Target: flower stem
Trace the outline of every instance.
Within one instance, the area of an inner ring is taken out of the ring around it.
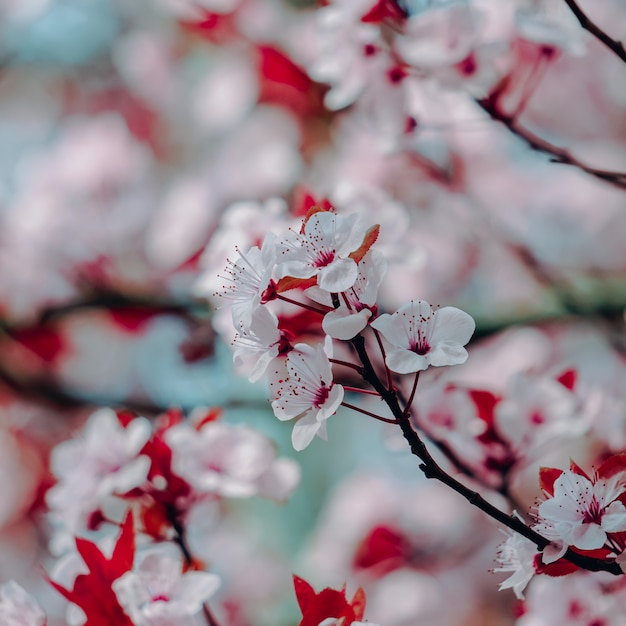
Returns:
[[[408,400],[405,407],[404,412],[405,417],[409,417],[411,411],[411,407],[413,402],[417,387],[420,375],[420,371],[415,372],[415,376],[411,392]]]
[[[294,300],[281,294],[277,294],[276,298],[294,305],[322,315],[326,315],[327,311],[311,305]]]
[[[173,510],[168,511],[168,517],[174,531],[175,532],[174,541],[178,544],[185,559],[187,566],[193,566],[194,560],[185,538],[185,530],[175,511]],[[202,610],[208,626],[220,626],[219,622],[207,604],[203,602]]]
[[[394,424],[399,424],[398,420],[384,417],[378,415],[363,409],[351,404],[342,401],[341,405],[345,407],[361,413],[380,421],[387,423]]]
[[[344,366],[353,369],[362,375],[363,373],[363,369],[361,366],[345,361],[337,359],[332,358],[328,358],[330,362],[335,364]]]

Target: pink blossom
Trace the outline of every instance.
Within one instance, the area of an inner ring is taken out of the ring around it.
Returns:
[[[429,365],[438,366],[454,365],[465,362],[468,355],[463,346],[470,340],[476,326],[470,315],[454,307],[446,307],[434,311],[426,301],[419,300],[406,303],[392,315],[384,314],[371,323],[372,327],[380,331],[393,348],[386,356],[386,364],[392,371],[403,374],[425,370]]]
[[[233,498],[249,497],[258,494],[278,500],[285,500],[299,483],[300,473],[298,464],[291,459],[277,457],[276,449],[271,440],[249,427],[213,421],[205,423],[199,430],[187,422],[176,425],[166,432],[165,438],[172,451],[172,470],[188,482],[198,495],[211,494]]]
[[[136,418],[124,428],[112,409],[100,409],[90,416],[80,436],[59,444],[51,453],[51,470],[59,482],[47,492],[47,501],[54,515],[72,532],[77,532],[85,526],[90,515],[101,508],[108,497],[117,494],[123,494],[140,485],[146,480],[150,462],[147,457],[139,454],[144,445],[149,440],[151,430],[149,422],[143,418]]]
[[[554,481],[554,496],[538,506],[539,521],[552,527],[558,536],[567,544],[583,550],[591,550],[603,547],[607,539],[607,533],[626,532],[626,507],[618,498],[626,489],[626,475],[622,472],[605,479],[598,478],[591,480],[581,474],[566,470]]]
[[[507,530],[507,540],[499,546],[497,557],[498,567],[494,568],[494,572],[510,573],[510,576],[499,584],[499,590],[512,589],[519,600],[524,598],[523,591],[535,574],[534,561],[538,552],[536,546],[531,541],[520,535]]]
[[[46,622],[46,617],[36,600],[19,585],[13,581],[10,581],[0,585],[0,623],[4,626],[45,626]]]
[[[232,301],[232,316],[235,326],[241,322],[246,325],[250,324],[253,313],[263,300],[264,294],[270,286],[275,263],[276,243],[276,236],[268,232],[261,248],[254,246],[245,253],[237,250],[240,258],[236,261],[228,260],[228,265],[225,271],[226,275],[222,277],[225,281],[221,289],[214,294]]]
[[[295,450],[305,449],[316,435],[324,439],[326,438],[326,420],[336,412],[343,399],[344,391],[342,385],[334,384],[330,362],[322,345],[313,348],[305,344],[297,344],[286,360],[286,375],[277,369],[270,384],[274,392],[272,407],[277,418],[283,420],[298,418],[292,433],[292,442]]]
[[[233,355],[233,362],[237,368],[248,368],[250,382],[256,382],[261,378],[273,360],[288,349],[290,336],[278,328],[278,318],[265,307],[260,307],[252,313],[249,325],[245,325],[243,321],[239,322],[237,335],[234,341],[235,349]]]
[[[197,623],[193,618],[202,611],[203,603],[211,597],[220,585],[220,580],[217,575],[199,571],[190,571],[183,573],[182,558],[174,545],[160,544],[145,553],[135,569],[124,574],[113,583],[113,589],[121,606],[131,618],[135,626],[192,626]]]
[[[351,339],[365,328],[375,308],[378,289],[384,277],[386,270],[386,262],[384,256],[378,250],[370,250],[357,266],[358,271],[357,278],[353,286],[339,295],[339,307],[328,312],[324,317],[322,324],[323,330],[330,336],[336,339],[345,340]],[[333,304],[330,294],[317,287],[313,287],[307,291],[307,295],[313,299],[332,308]]]
[[[328,211],[314,213],[305,223],[301,233],[292,232],[280,244],[281,250],[278,256],[280,277],[288,276],[303,279],[317,277],[317,283],[320,288],[333,293],[345,291],[354,285],[358,275],[357,263],[349,256],[363,245],[367,232],[357,215],[344,216]]]

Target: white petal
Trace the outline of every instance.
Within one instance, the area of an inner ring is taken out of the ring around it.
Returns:
[[[606,508],[601,521],[601,527],[606,532],[619,532],[626,531],[626,508],[621,501],[615,501]]]
[[[318,421],[324,420],[333,415],[337,410],[343,400],[344,394],[344,390],[342,386],[338,384],[334,384],[331,389],[325,403],[319,410],[316,417]]]
[[[425,356],[419,355],[409,350],[403,349],[396,349],[389,352],[386,357],[386,363],[389,368],[396,373],[403,374],[413,373],[427,369],[428,365],[428,361]]]
[[[567,550],[568,546],[567,544],[560,540],[556,540],[547,545],[544,549],[542,553],[542,562],[545,564],[550,564],[555,562],[563,556]]]
[[[591,550],[601,548],[605,543],[607,538],[606,533],[602,530],[600,526],[594,523],[582,523],[573,527],[569,526],[568,532],[561,532],[560,524],[556,524],[555,528],[567,543],[583,550]]]
[[[475,330],[475,323],[473,318],[465,312],[455,307],[445,307],[435,312],[434,327],[431,337],[431,345],[435,346],[440,342],[445,342],[449,344],[455,343],[463,346],[468,343]]]
[[[315,420],[314,416],[309,415],[302,418],[295,424],[292,433],[292,445],[296,451],[300,451],[306,448],[311,442],[323,424]]]
[[[200,612],[202,604],[212,596],[217,590],[221,583],[219,576],[210,573],[197,571],[190,571],[185,574],[180,582],[180,591],[177,595],[177,599],[181,601],[184,605],[190,608],[190,613]]]
[[[338,293],[346,290],[353,286],[357,278],[358,272],[357,265],[354,260],[347,258],[339,258],[320,270],[318,278],[318,287],[332,293]]]
[[[427,361],[434,366],[450,366],[464,363],[468,357],[468,353],[462,346],[457,343],[446,342],[442,342],[435,345],[433,349],[426,355]]]
[[[341,308],[330,312],[325,315],[322,325],[324,332],[333,338],[341,340],[348,340],[354,337],[367,326],[367,322],[372,313],[369,309],[364,309],[357,313],[350,312],[345,306]]]

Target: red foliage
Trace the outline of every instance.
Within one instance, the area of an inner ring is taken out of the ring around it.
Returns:
[[[304,580],[294,575],[294,586],[297,600],[303,616],[299,626],[317,626],[326,618],[344,619],[347,626],[353,622],[362,620],[365,608],[365,594],[362,588],[358,589],[351,601],[347,600],[344,587],[341,591],[327,588],[316,594],[312,586]]]
[[[365,23],[380,23],[387,19],[398,20],[404,20],[406,17],[406,13],[398,4],[395,0],[379,0],[374,7],[361,18],[361,21]]]
[[[377,573],[385,574],[404,565],[409,560],[411,551],[411,544],[401,531],[389,526],[377,526],[371,530],[358,546],[354,559],[354,567],[359,568],[376,568]]]
[[[65,343],[61,334],[55,327],[47,325],[41,325],[32,327],[13,330],[11,334],[12,339],[36,355],[48,364],[53,364],[63,353],[65,349]]]
[[[306,72],[296,64],[284,53],[275,47],[271,46],[258,46],[258,53],[259,57],[258,68],[260,90],[259,99],[260,103],[267,103],[284,106],[298,116],[307,117],[316,114],[320,115],[324,112],[323,99],[326,88],[310,79]]]
[[[122,609],[112,588],[112,583],[132,568],[135,550],[134,524],[132,514],[129,513],[124,521],[111,558],[107,560],[95,543],[76,537],[76,548],[90,572],[78,575],[71,591],[49,579],[50,584],[68,600],[81,608],[87,616],[86,626],[132,626],[132,622]]]

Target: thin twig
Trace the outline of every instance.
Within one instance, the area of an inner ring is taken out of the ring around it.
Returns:
[[[610,37],[607,33],[591,20],[586,15],[579,6],[575,0],[565,0],[565,2],[578,20],[581,26],[595,37],[618,56],[622,61],[626,62],[626,49],[622,43]]]
[[[341,405],[345,407],[361,413],[373,418],[379,421],[392,424],[397,424],[399,423],[397,419],[386,418],[373,413],[351,404],[342,401]]]
[[[566,150],[545,140],[523,126],[512,116],[502,111],[497,102],[497,98],[490,97],[476,102],[493,119],[502,123],[515,135],[526,142],[532,149],[549,155],[552,162],[573,166],[599,179],[609,183],[621,189],[626,189],[626,172],[611,171],[593,167],[583,162]]]
[[[178,544],[185,559],[187,566],[194,566],[194,560],[185,538],[185,530],[174,510],[168,512],[169,520],[175,533],[174,537],[174,541]],[[202,609],[208,626],[220,626],[219,622],[207,604],[203,602]]]

